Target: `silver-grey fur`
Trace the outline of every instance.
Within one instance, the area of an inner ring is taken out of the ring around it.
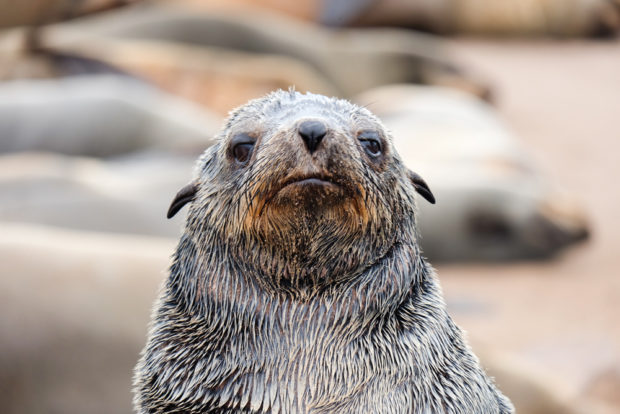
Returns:
[[[416,238],[414,194],[418,185],[395,152],[388,132],[371,112],[345,101],[317,95],[280,91],[250,102],[232,113],[216,144],[199,159],[187,223],[153,316],[148,341],[135,371],[135,407],[140,414],[151,413],[511,413],[514,409],[486,375],[448,314],[433,270],[422,258]],[[328,133],[314,153],[307,150],[296,131],[300,121],[317,118],[328,126]],[[235,162],[230,141],[240,133],[251,134],[257,140],[247,164]],[[372,157],[364,151],[357,134],[370,129],[379,134],[383,147],[381,156]],[[308,176],[319,176],[331,184],[306,186],[289,182]]]

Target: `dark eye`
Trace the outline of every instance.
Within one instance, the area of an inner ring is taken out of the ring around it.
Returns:
[[[381,154],[382,150],[382,146],[379,134],[373,131],[365,131],[359,134],[358,139],[364,149],[368,155],[375,157]]]
[[[242,143],[244,144],[239,144],[235,145],[233,150],[235,159],[239,162],[244,163],[250,158],[251,154],[254,144],[246,143]]]
[[[244,164],[250,159],[255,143],[255,139],[247,134],[238,134],[232,138],[231,142],[232,154],[235,159],[238,163]]]

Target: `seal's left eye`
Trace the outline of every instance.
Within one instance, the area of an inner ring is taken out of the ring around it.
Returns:
[[[255,139],[247,134],[238,134],[232,138],[231,143],[232,150],[232,154],[237,162],[244,164],[250,159],[255,143]]]
[[[376,132],[372,131],[365,131],[358,134],[358,139],[364,149],[368,155],[375,157],[381,154],[382,150],[382,146],[381,141],[379,136]]]
[[[254,145],[252,144],[247,143],[245,144],[237,144],[234,148],[234,155],[237,161],[241,162],[245,162],[250,158],[252,150]]]

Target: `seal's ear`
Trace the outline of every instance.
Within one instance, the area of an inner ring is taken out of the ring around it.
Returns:
[[[408,176],[415,188],[418,193],[429,202],[432,204],[435,204],[435,198],[432,193],[430,189],[424,180],[416,173],[412,171],[408,171]]]
[[[167,213],[167,218],[169,219],[173,217],[184,205],[193,200],[198,189],[198,183],[194,181],[185,186],[177,193],[170,206]]]

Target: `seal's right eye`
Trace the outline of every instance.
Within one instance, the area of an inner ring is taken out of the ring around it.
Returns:
[[[236,161],[241,164],[245,164],[251,158],[256,139],[247,134],[243,133],[234,136],[231,141],[232,154]]]

